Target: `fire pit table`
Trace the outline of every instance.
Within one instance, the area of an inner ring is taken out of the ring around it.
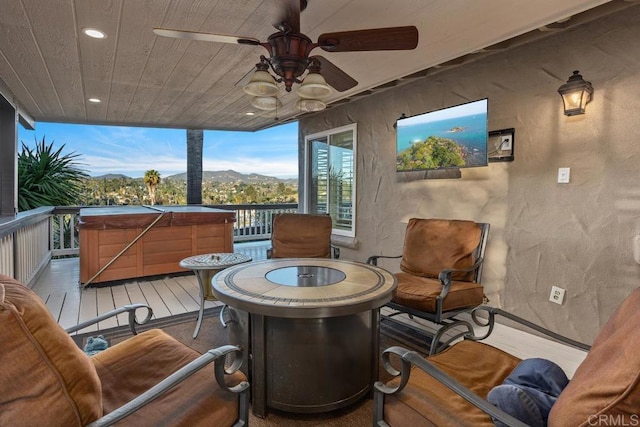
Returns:
[[[367,395],[378,375],[379,331],[379,308],[391,300],[396,284],[394,276],[384,269],[362,263],[330,259],[299,258],[295,259],[274,259],[235,266],[222,271],[212,278],[212,292],[218,299],[228,305],[227,324],[230,330],[230,340],[244,348],[246,367],[252,389],[252,407],[255,415],[265,417],[268,407],[289,412],[308,413],[328,412],[351,404]]]

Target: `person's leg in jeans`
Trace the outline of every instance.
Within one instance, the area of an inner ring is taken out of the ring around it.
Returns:
[[[514,417],[532,426],[546,426],[549,413],[556,400],[569,381],[561,368],[553,362],[545,359],[534,358],[523,360],[505,380],[502,385],[492,388],[487,397],[488,401]],[[500,426],[504,425],[494,420],[495,425]]]

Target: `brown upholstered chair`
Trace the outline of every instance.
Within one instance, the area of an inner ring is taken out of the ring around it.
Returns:
[[[383,352],[383,363],[387,371],[397,377],[386,384],[376,383],[374,395],[374,425],[381,426],[402,427],[455,425],[462,426],[493,426],[492,417],[510,426],[525,426],[485,400],[492,388],[502,383],[521,360],[497,348],[476,341],[464,340],[436,355],[425,358],[414,352],[398,347],[389,348]],[[640,289],[636,289],[619,307],[598,334],[591,347],[569,340],[518,317],[497,309],[487,308],[491,324],[495,315],[502,315],[566,344],[590,351],[551,409],[548,421],[549,427],[584,426],[627,426],[638,425],[640,418]],[[393,357],[400,357],[400,371],[395,370],[389,363],[398,363]]]
[[[431,347],[432,355],[461,336],[473,332],[473,326],[467,321],[456,318],[459,314],[470,311],[484,302],[484,295],[481,279],[484,256],[490,224],[462,220],[432,219],[411,218],[407,225],[402,256],[370,256],[366,262],[376,266],[379,258],[402,258],[400,265],[401,272],[395,274],[398,283],[396,294],[387,306],[397,311],[389,316],[405,313],[431,321],[440,326],[435,335]],[[443,341],[443,337],[449,332],[447,341]]]
[[[272,246],[267,252],[267,258],[339,258],[339,249],[331,246],[332,220],[329,215],[281,213],[273,216],[272,223],[272,233],[271,242]]]
[[[153,329],[132,337],[90,357],[78,347],[68,333],[57,324],[42,301],[30,290],[10,277],[0,275],[0,426],[50,425],[71,426],[95,426],[110,425],[122,419],[120,425],[245,426],[248,418],[248,385],[243,374],[237,370],[241,357],[234,357],[239,350],[233,346],[221,346],[202,355],[159,330]],[[134,305],[111,313],[130,312],[130,319],[135,318],[135,309],[142,305]],[[233,364],[225,368],[224,363],[227,356],[234,359]],[[201,369],[214,362],[214,369]]]

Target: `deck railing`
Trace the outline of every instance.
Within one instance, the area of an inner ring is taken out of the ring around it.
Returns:
[[[204,205],[208,207],[220,209],[235,210],[236,214],[236,222],[234,225],[234,242],[269,239],[271,235],[272,218],[274,214],[281,213],[298,212],[298,205],[294,203],[288,204],[270,204],[266,205],[250,204],[222,205]]]
[[[26,284],[30,284],[52,257],[75,256],[79,254],[79,240],[77,223],[80,207],[44,207],[20,213],[15,217],[0,219],[0,274],[9,275]],[[295,203],[277,204],[207,205],[203,206],[236,211],[236,221],[234,225],[234,242],[269,239],[271,235],[271,221],[274,214],[282,212],[297,212],[299,206]]]
[[[52,255],[49,236],[51,235],[50,220],[54,207],[44,207],[20,213],[14,217],[8,218],[0,218],[0,273],[11,276],[23,283],[30,284],[37,276],[40,271],[49,261]]]
[[[79,238],[77,225],[77,221],[80,207],[56,207],[52,213],[51,218],[51,224],[50,245],[52,249],[52,256],[54,257],[69,256],[67,255],[76,256],[79,254]]]

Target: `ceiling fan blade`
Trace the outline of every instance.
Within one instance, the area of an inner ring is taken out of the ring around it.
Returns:
[[[156,35],[165,37],[188,40],[207,41],[211,42],[226,43],[238,44],[261,45],[260,41],[254,38],[228,35],[197,32],[178,30],[159,28],[154,28],[153,31]]]
[[[338,92],[343,92],[356,86],[358,82],[326,58],[319,56],[313,56],[309,59],[316,59],[320,64],[320,74],[325,78],[326,82]]]
[[[418,29],[414,26],[404,26],[402,27],[394,27],[338,32],[321,34],[318,39],[318,45],[326,51],[333,52],[364,51],[397,50],[410,50],[416,48],[418,41]]]

